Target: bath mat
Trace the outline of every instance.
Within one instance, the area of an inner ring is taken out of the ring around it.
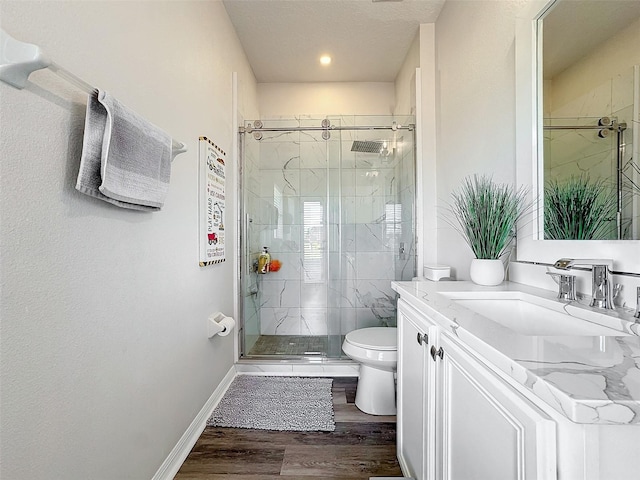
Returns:
[[[333,380],[329,378],[277,377],[241,375],[235,378],[208,420],[206,425],[211,426],[286,431],[335,431],[335,426],[331,389]]]

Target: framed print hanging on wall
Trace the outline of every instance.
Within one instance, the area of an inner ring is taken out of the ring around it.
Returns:
[[[199,265],[203,267],[220,263],[225,261],[225,161],[226,153],[208,138],[201,136],[199,140],[199,158],[198,162],[199,174],[199,226],[198,230],[199,240]]]

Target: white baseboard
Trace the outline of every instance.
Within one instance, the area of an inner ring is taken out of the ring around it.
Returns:
[[[405,461],[403,456],[398,453],[397,456],[398,461],[403,475],[406,475],[408,471],[408,469]],[[403,478],[414,478],[412,477],[400,477]]]
[[[175,476],[205,428],[208,419],[235,377],[237,373],[234,365],[233,365],[209,398],[165,460],[152,478],[152,480],[172,480]]]

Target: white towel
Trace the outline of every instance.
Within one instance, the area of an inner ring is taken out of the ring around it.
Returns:
[[[99,91],[88,98],[81,162],[76,187],[81,192],[124,208],[139,210],[158,210],[163,206],[169,185],[171,169],[171,137],[119,102],[106,92]]]

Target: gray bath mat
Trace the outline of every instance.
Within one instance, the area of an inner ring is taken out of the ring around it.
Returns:
[[[333,379],[326,378],[272,377],[241,375],[235,378],[208,420],[207,425],[212,426],[287,431],[335,431],[335,426],[331,388]]]

